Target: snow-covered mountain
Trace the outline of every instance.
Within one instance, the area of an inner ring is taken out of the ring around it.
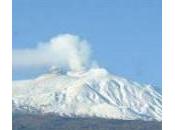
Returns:
[[[111,74],[102,68],[94,68],[87,71],[75,72],[65,72],[53,70],[51,73],[44,74],[35,79],[19,81],[13,81],[13,112],[22,112],[55,113],[61,116],[77,117],[93,117],[110,118],[128,120],[134,120],[138,119],[145,120],[156,120],[161,121],[162,107],[162,96],[152,87],[148,85],[142,85],[117,76]]]

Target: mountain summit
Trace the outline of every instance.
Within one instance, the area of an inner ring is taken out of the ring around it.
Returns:
[[[53,113],[57,114],[61,116],[76,117],[94,117],[107,118],[127,120],[156,120],[161,121],[162,105],[162,96],[152,87],[148,85],[141,85],[135,82],[111,74],[106,70],[102,68],[98,68],[90,69],[87,71],[75,72],[59,73],[52,67],[52,71],[47,74],[43,74],[35,79],[19,81],[13,81],[13,112],[36,113]]]

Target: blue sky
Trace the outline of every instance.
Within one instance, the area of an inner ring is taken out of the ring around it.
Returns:
[[[162,37],[161,18],[162,20],[161,7],[161,0],[88,0],[25,0],[15,0],[13,3],[13,49],[33,48],[37,46],[38,42],[42,42],[47,41],[51,38],[59,34],[69,33],[80,36],[83,38],[88,40],[93,50],[93,58],[96,59],[101,66],[106,68],[113,73],[141,83],[146,83],[161,87],[161,70],[162,64],[161,53],[162,47],[161,43]],[[33,77],[41,73],[46,71],[44,67],[39,70],[32,68],[13,68],[13,79],[25,79]]]

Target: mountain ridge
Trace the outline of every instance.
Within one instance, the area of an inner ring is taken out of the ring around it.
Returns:
[[[161,105],[162,101],[161,96],[152,86],[148,85],[141,85],[136,82],[130,81],[124,78],[119,77],[109,73],[108,71],[102,68],[92,68],[87,71],[73,72],[61,73],[54,68],[52,72],[42,75],[35,79],[20,81],[13,81],[13,112],[22,112],[27,113],[32,112],[51,113],[55,113],[61,116],[66,116],[73,117],[71,116],[84,117],[97,117],[114,119],[131,120],[141,119],[142,120],[156,120],[161,121],[161,111],[162,107]]]

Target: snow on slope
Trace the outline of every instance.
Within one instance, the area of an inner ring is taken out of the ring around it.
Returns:
[[[146,120],[157,120],[161,121],[162,102],[161,95],[157,92],[150,86],[146,85],[141,85],[135,82],[129,81],[123,78],[113,75],[109,73],[104,69],[100,68],[92,69],[82,72],[69,72],[66,74],[57,73],[55,72],[42,75],[35,79],[31,80],[17,81],[13,81],[13,112],[31,112],[52,113],[56,113],[61,116],[68,116],[72,117],[76,116],[83,117],[95,117],[110,118],[128,120],[133,120],[137,119]]]

